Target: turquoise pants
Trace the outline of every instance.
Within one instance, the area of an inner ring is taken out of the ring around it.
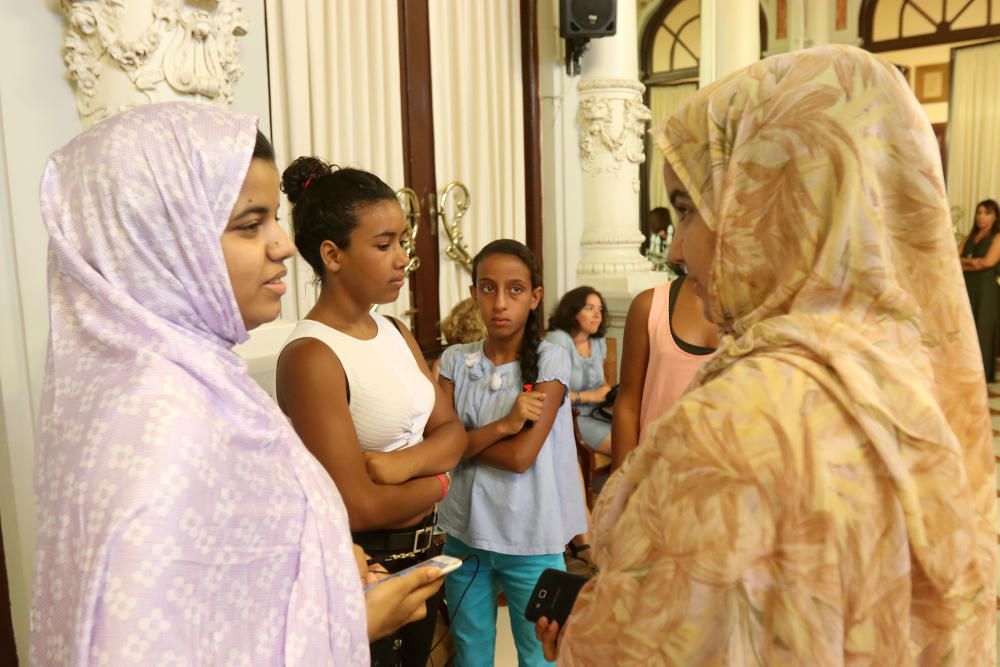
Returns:
[[[527,556],[507,555],[470,547],[450,535],[445,542],[444,553],[457,559],[472,555],[478,556],[478,574],[472,579],[477,567],[476,558],[466,559],[461,568],[446,576],[445,588],[456,655],[455,667],[493,667],[495,654],[498,594],[502,585],[507,602],[520,667],[537,667],[555,664],[544,660],[541,643],[535,637],[534,624],[525,619],[524,613],[535,585],[543,570],[550,568],[565,570],[563,553]]]

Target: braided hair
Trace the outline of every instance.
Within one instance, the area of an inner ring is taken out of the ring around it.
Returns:
[[[340,168],[314,157],[304,156],[296,159],[283,171],[281,186],[292,206],[292,219],[295,244],[318,278],[323,279],[325,266],[319,250],[324,240],[330,240],[341,249],[348,248],[352,231],[359,225],[359,215],[364,209],[384,201],[396,201],[394,191],[377,176],[366,171],[350,168]]]
[[[522,243],[511,239],[498,239],[484,246],[474,258],[472,264],[472,281],[476,284],[478,267],[482,260],[492,255],[501,254],[516,257],[529,269],[532,290],[542,286],[541,272],[533,252]],[[519,363],[523,384],[534,384],[537,380],[539,369],[540,318],[538,307],[529,312],[525,325],[523,336],[519,351]]]

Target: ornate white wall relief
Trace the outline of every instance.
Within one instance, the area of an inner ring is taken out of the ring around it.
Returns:
[[[239,0],[62,0],[61,7],[68,23],[63,52],[70,79],[74,83],[79,115],[85,126],[130,107],[151,102],[190,96],[221,106],[231,105],[233,86],[243,73],[239,60],[237,38],[247,34],[248,24]]]
[[[645,86],[636,81],[620,80],[582,81],[579,86],[581,97],[578,113],[578,121],[580,128],[580,152],[584,171],[592,173],[613,172],[621,168],[623,164],[638,165],[645,161],[643,135],[651,116],[649,108],[644,105],[641,96]]]
[[[639,230],[639,165],[645,161],[644,142],[645,131],[652,115],[642,99],[645,86],[622,71],[627,66],[634,69],[635,35],[633,31],[627,41],[622,34],[610,39],[621,41],[616,44],[607,38],[598,41],[585,63],[585,73],[578,86],[580,98],[577,114],[583,193],[584,227],[581,239],[581,254],[577,269],[578,283],[591,285],[608,295],[620,294],[629,295],[662,281],[662,276],[654,276],[650,264],[637,250],[643,238]],[[588,67],[598,70],[597,75],[591,76]],[[619,26],[625,23],[619,14]]]

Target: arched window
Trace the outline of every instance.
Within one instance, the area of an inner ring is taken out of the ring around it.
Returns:
[[[661,123],[698,86],[701,45],[700,0],[661,0],[644,27],[640,44],[640,64],[642,80],[646,87],[644,103],[653,111],[653,123]],[[641,216],[640,227],[644,235],[648,234],[645,212],[658,207],[669,207],[662,179],[663,157],[647,136],[646,147],[647,161],[641,166],[640,205]],[[767,46],[767,25],[765,15],[761,10],[759,26],[762,52]]]
[[[643,80],[648,85],[663,82],[697,78],[700,58],[700,0],[664,0],[650,19],[644,32],[641,46]]]
[[[863,0],[860,13],[860,31],[864,47],[871,52],[894,50],[1000,36],[1000,0],[894,0]]]

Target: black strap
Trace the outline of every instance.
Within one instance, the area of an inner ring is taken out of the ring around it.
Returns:
[[[437,522],[437,514],[435,510],[430,514],[418,525],[408,529],[378,530],[358,532],[352,532],[353,541],[369,553],[420,553],[432,547],[434,526]]]
[[[701,356],[712,354],[715,350],[715,348],[694,345],[683,340],[676,334],[672,322],[677,298],[681,285],[687,276],[685,274],[680,276],[671,283],[669,295],[668,323],[672,338],[678,347],[689,354]]]

